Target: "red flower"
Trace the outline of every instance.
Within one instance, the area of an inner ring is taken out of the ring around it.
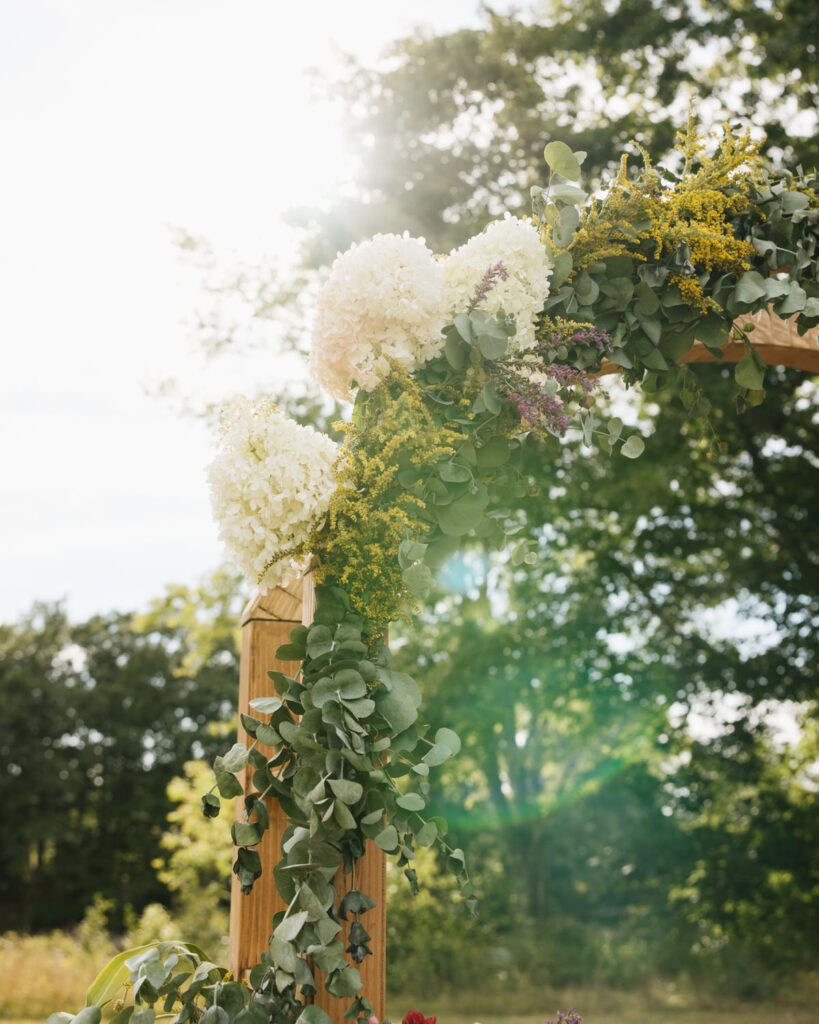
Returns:
[[[434,1016],[426,1019],[420,1011],[412,1010],[407,1013],[403,1019],[402,1024],[436,1024],[437,1018]]]

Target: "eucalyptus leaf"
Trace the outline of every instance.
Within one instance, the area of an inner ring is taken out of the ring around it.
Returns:
[[[544,150],[544,159],[552,170],[571,181],[577,181],[581,175],[581,166],[578,159],[567,144],[561,141],[554,141],[547,144]]]
[[[357,802],[363,794],[363,788],[361,784],[354,781],[339,779],[329,779],[328,785],[336,797],[345,804],[352,804]]]
[[[760,366],[751,352],[747,352],[745,356],[738,362],[735,368],[735,379],[738,386],[754,391],[762,389],[764,382],[764,368]]]
[[[453,730],[444,727],[437,730],[435,736],[435,744],[439,744],[447,747],[453,755],[458,754],[461,749],[461,742],[459,737]]]
[[[421,811],[425,806],[425,802],[421,796],[415,793],[410,793],[400,796],[396,800],[396,804],[404,810],[413,811]]]
[[[389,825],[373,839],[377,846],[386,852],[390,853],[395,851],[399,845],[397,829],[392,825]]]
[[[631,459],[635,459],[639,457],[645,449],[645,444],[642,438],[638,434],[633,434],[625,441],[620,450],[621,455]]]

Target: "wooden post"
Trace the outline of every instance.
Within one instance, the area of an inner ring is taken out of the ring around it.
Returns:
[[[290,631],[302,621],[302,580],[284,588],[277,588],[253,599],[243,611],[239,693],[239,713],[250,713],[249,702],[259,697],[275,695],[275,690],[267,672],[271,669],[291,674],[298,669],[298,662],[280,662],[275,656],[278,647],[289,640]],[[237,876],[232,877],[230,924],[229,965],[235,978],[244,978],[267,948],[274,912],[286,908],[275,887],[273,868],[280,858],[280,842],[288,822],[276,799],[266,798],[270,819],[270,826],[258,847],[263,871],[249,895],[242,895]],[[251,791],[252,770],[249,765],[245,770],[243,782],[246,794]],[[238,735],[240,743],[248,739],[240,720]],[[275,750],[260,745],[259,749],[269,757],[274,756]],[[242,798],[236,800],[236,816],[240,816],[243,810]]]
[[[243,613],[239,703],[240,712],[247,713],[250,700],[276,692],[267,674],[270,669],[292,674],[298,667],[297,663],[279,661],[274,657],[278,646],[289,639],[290,630],[300,622],[310,625],[315,607],[313,576],[309,575],[285,588],[277,588],[252,600]],[[232,884],[230,927],[230,966],[236,978],[244,977],[266,949],[271,931],[273,913],[286,908],[274,885],[273,868],[280,858],[281,837],[288,823],[275,798],[269,798],[270,826],[258,848],[263,872],[250,895],[242,895],[235,875]],[[362,992],[370,1001],[379,1020],[383,1020],[385,1012],[386,944],[386,860],[383,852],[368,840],[365,855],[356,865],[356,888],[376,900],[376,907],[363,915],[362,924],[370,935],[372,952],[359,967],[363,984]],[[314,1001],[328,1014],[334,1024],[345,1024],[343,1014],[350,1001],[333,998],[321,987]],[[352,888],[352,878],[340,869],[333,881],[340,897]],[[346,945],[350,922],[346,922],[340,935]],[[244,782],[246,792],[250,791],[250,773],[246,770]],[[237,816],[242,810],[242,801],[237,799]],[[320,972],[314,968],[318,982],[324,980]],[[239,739],[247,738],[240,725]]]

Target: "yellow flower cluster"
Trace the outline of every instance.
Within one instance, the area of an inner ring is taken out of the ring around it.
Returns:
[[[675,272],[672,276],[687,304],[705,311],[711,303],[704,295],[696,275],[712,270],[739,273],[748,268],[753,249],[749,242],[735,238],[731,224],[732,219],[755,208],[749,193],[752,185],[761,179],[759,148],[747,134],[735,137],[727,126],[714,157],[704,156],[704,142],[691,115],[686,132],[678,136],[678,147],[685,160],[680,180],[665,186],[642,147],[643,172],[635,181],[628,178],[625,156],[607,199],[588,208],[568,248],[573,258],[573,274],[609,256],[625,254],[642,261],[660,259],[687,245],[693,272]]]
[[[381,635],[389,622],[399,617],[406,600],[406,589],[402,580],[397,551],[403,538],[423,536],[428,526],[424,516],[423,481],[443,459],[451,456],[464,437],[438,421],[425,401],[420,385],[405,371],[395,367],[389,377],[370,393],[359,415],[352,424],[345,424],[346,442],[337,464],[338,487],[331,499],[327,523],[314,539],[313,550],[318,562],[316,577],[318,582],[335,582],[345,587],[356,611],[364,617],[373,636]],[[415,477],[416,484],[407,486],[407,476]]]

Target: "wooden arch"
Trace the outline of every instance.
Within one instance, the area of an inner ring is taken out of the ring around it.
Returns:
[[[243,613],[239,703],[240,712],[248,713],[250,700],[275,693],[267,671],[276,670],[291,674],[299,669],[298,663],[280,661],[275,657],[278,647],[289,639],[290,630],[299,623],[311,624],[315,603],[312,577],[308,575],[286,586],[273,589],[252,599]],[[280,858],[280,843],[287,821],[275,799],[268,798],[271,825],[258,848],[264,872],[249,896],[242,895],[235,875],[233,879],[230,925],[230,966],[236,979],[245,977],[267,948],[274,913],[286,907],[275,887],[273,869]],[[386,960],[385,855],[369,841],[367,852],[357,869],[356,886],[376,900],[377,907],[366,914],[365,926],[372,938],[373,952],[360,967],[364,994],[372,1001],[377,1019],[384,1020]],[[751,337],[756,351],[767,365],[780,365],[819,374],[819,328],[799,336],[794,319],[784,320],[767,310],[751,318],[743,317],[736,322],[742,326],[752,320],[757,324]],[[333,1024],[342,1024],[346,1001],[331,997],[320,984],[315,1002],[330,1015]],[[680,359],[680,363],[717,362],[704,344],[696,341],[690,352]],[[744,342],[729,342],[722,348],[723,360],[737,363],[745,354]],[[340,871],[334,881],[339,894],[349,890],[351,880]],[[604,360],[602,374],[620,372],[621,368]],[[250,769],[245,769],[244,792],[251,792]],[[245,743],[247,736],[240,723],[238,740]],[[259,747],[269,758],[275,754],[271,748]],[[237,799],[237,814],[241,813],[242,801]]]
[[[797,369],[813,374],[819,374],[819,328],[812,328],[803,335],[799,334],[796,327],[796,317],[784,320],[768,309],[753,316],[744,316],[737,319],[736,324],[740,327],[752,321],[756,327],[749,336],[757,353],[767,365],[779,365]],[[718,361],[703,343],[696,341],[691,349],[678,362],[682,364]],[[739,362],[745,354],[744,341],[728,341],[722,349],[723,361]],[[604,359],[601,374],[622,372],[622,368]]]

